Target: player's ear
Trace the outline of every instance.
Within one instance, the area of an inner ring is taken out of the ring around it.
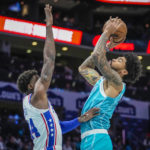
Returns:
[[[30,82],[28,85],[28,90],[32,90],[33,88],[33,86]]]
[[[122,72],[123,75],[127,75],[128,73],[129,72],[125,69],[123,69]]]

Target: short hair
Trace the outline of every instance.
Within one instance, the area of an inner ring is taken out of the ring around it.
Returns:
[[[138,57],[135,53],[128,53],[123,56],[126,58],[126,68],[128,72],[128,74],[123,77],[123,80],[128,83],[132,83],[132,84],[136,82],[141,77],[142,73],[142,66],[141,62]]]
[[[33,75],[37,75],[39,73],[35,70],[28,70],[26,71],[25,71],[19,75],[18,79],[17,80],[17,84],[18,88],[21,93],[26,93],[27,95],[28,91],[28,83],[29,85],[31,78],[32,80]]]

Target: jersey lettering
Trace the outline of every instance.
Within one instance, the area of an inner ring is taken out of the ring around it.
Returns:
[[[37,138],[41,135],[40,134],[34,124],[32,119],[30,117],[29,121],[29,125],[31,136],[31,137],[34,141],[34,137],[33,135],[34,133],[36,138]]]

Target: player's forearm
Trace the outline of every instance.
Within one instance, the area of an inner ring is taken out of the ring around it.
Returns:
[[[44,62],[41,74],[41,79],[44,81],[49,81],[51,79],[54,68],[55,60],[55,56],[56,54],[55,49],[55,45],[53,37],[52,28],[52,26],[50,25],[48,26],[46,26],[46,39],[44,47],[44,55],[43,53],[44,58]]]
[[[97,52],[98,53],[102,53],[102,55],[105,54],[106,50],[106,44],[109,38],[109,34],[106,32],[104,32],[99,39],[94,49],[93,53]]]
[[[101,72],[102,70],[100,66],[102,66],[105,61],[107,60],[106,57],[106,44],[108,40],[108,34],[107,33],[103,33],[99,39],[95,47],[92,55],[93,61],[96,67],[98,67],[98,68]]]
[[[56,53],[54,40],[53,35],[52,29],[52,25],[48,25],[47,27],[46,25],[46,38],[44,48],[44,62],[46,57],[47,58],[54,60],[52,61],[55,61],[55,57]]]
[[[122,84],[122,80],[119,74],[109,66],[111,65],[109,64],[105,55],[104,54],[102,58],[100,53],[96,53],[98,54],[93,55],[93,59],[95,63],[95,64],[105,78],[109,81],[113,83],[117,86],[121,86]]]
[[[107,33],[103,33],[99,39],[94,49],[94,51],[92,55],[92,58],[95,65],[99,70],[99,72],[100,70],[102,74],[103,71],[103,67],[107,65],[108,61],[107,63],[106,52],[106,44],[108,39],[108,35]]]
[[[79,118],[75,118],[75,119],[68,121],[60,121],[60,124],[62,131],[63,134],[67,133],[78,127],[80,124],[79,120],[77,119]]]
[[[92,55],[93,60],[95,64],[104,77],[109,81],[111,81],[115,83],[115,84],[120,86],[121,84],[122,86],[122,82],[121,78],[117,72],[112,69],[111,68],[107,60],[105,52],[106,44],[106,43],[108,39],[108,35],[106,34],[102,34],[102,35],[97,44],[97,47],[95,49],[93,54]]]
[[[105,33],[102,34],[102,35],[99,39],[94,49],[93,55],[94,53],[98,53],[102,55],[102,57],[105,53],[106,45],[107,40],[108,42],[108,37],[109,37],[107,32]],[[94,68],[95,66],[95,64],[92,56],[90,56],[79,66],[78,70],[79,68],[79,72],[88,67],[90,68]]]

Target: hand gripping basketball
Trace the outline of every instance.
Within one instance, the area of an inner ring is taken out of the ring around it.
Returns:
[[[115,18],[109,17],[111,18],[107,21],[106,22],[103,27],[103,33],[105,30],[109,30],[108,31],[110,34],[109,40],[113,42],[114,43],[119,44],[125,41],[127,33],[127,27],[124,21],[123,21],[117,17]]]

